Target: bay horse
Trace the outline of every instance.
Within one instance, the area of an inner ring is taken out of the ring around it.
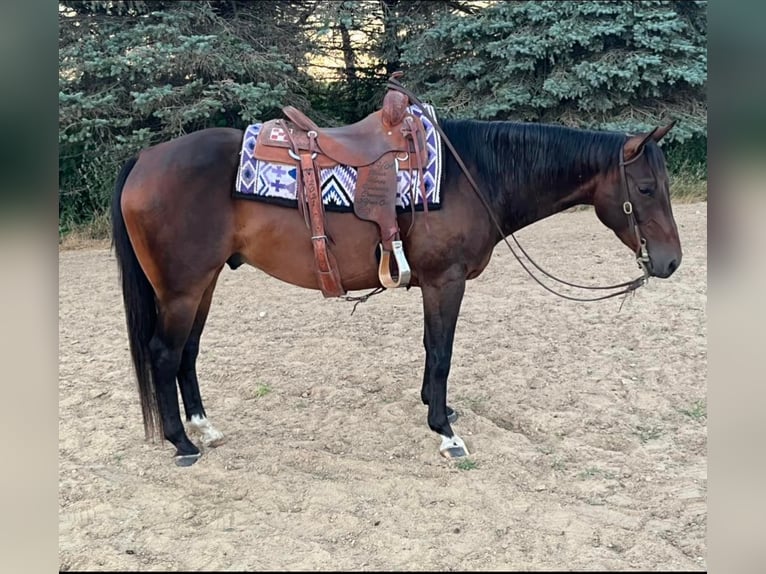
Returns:
[[[428,211],[426,226],[423,212],[399,214],[399,228],[410,232],[402,238],[411,269],[410,285],[422,289],[425,361],[420,400],[428,406],[427,425],[441,437],[440,453],[449,458],[467,456],[465,444],[451,427],[457,415],[447,404],[447,387],[455,330],[467,280],[478,277],[489,263],[494,247],[515,231],[576,205],[592,205],[598,219],[635,253],[644,253],[645,274],[666,279],[680,266],[682,252],[669,194],[669,182],[663,153],[657,144],[674,124],[637,135],[516,122],[439,119],[440,126],[473,177],[467,175],[452,154],[444,153],[441,209]],[[243,132],[232,128],[207,128],[149,147],[128,160],[117,177],[112,205],[113,244],[120,272],[129,340],[147,437],[162,436],[176,448],[175,464],[188,467],[202,455],[187,435],[180,415],[176,380],[190,428],[200,434],[203,446],[218,446],[225,436],[211,424],[203,405],[196,370],[200,341],[219,274],[227,263],[233,269],[246,263],[284,282],[309,289],[318,289],[310,231],[296,208],[232,198]],[[326,212],[326,227],[343,285],[350,291],[379,288],[376,254],[379,238],[376,226],[349,213]],[[480,194],[468,184],[476,179]]]

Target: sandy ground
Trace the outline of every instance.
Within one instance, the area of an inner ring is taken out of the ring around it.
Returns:
[[[675,206],[684,252],[682,267],[668,281],[656,280],[624,302],[576,303],[556,298],[528,279],[502,243],[484,274],[469,284],[458,325],[448,399],[462,416],[454,427],[471,449],[470,463],[459,465],[441,458],[419,397],[423,365],[421,296],[419,290],[384,293],[359,306],[352,317],[350,303],[324,300],[319,293],[289,286],[248,267],[222,273],[205,333],[199,365],[202,393],[210,419],[229,439],[188,469],[174,466],[171,445],[145,442],[128,350],[115,259],[106,248],[60,252],[59,362],[60,569],[65,570],[437,569],[593,569],[700,570],[705,568],[706,500],[706,300],[706,203]],[[518,237],[544,267],[572,280],[615,283],[638,274],[630,254],[589,210],[558,215],[519,232]]]

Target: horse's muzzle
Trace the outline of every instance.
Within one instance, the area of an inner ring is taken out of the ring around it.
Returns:
[[[668,254],[667,256],[663,256],[660,254],[656,255],[650,252],[649,272],[651,276],[662,278],[668,278],[677,270],[680,265],[682,257],[681,253],[675,254]]]

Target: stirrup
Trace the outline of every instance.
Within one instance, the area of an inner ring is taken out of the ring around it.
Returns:
[[[383,286],[388,289],[408,286],[411,275],[411,271],[403,250],[402,240],[392,241],[392,251],[388,251],[383,248],[383,243],[379,244],[379,248],[381,255],[379,266],[379,278]],[[393,252],[398,272],[395,280],[392,276],[390,269],[390,255]]]

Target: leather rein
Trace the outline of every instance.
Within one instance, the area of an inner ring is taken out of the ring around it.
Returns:
[[[570,287],[589,290],[602,290],[623,289],[614,293],[597,297],[587,298],[575,297],[558,292],[546,285],[537,277],[532,272],[522,260],[508,240],[496,216],[487,201],[481,193],[478,186],[467,167],[447,136],[419,98],[395,79],[402,73],[395,73],[388,81],[387,87],[400,91],[409,97],[412,102],[418,105],[440,134],[476,194],[485,208],[491,220],[511,252],[524,270],[542,287],[553,294],[568,300],[588,302],[602,300],[629,293],[648,283],[649,277],[648,265],[650,261],[645,239],[641,235],[638,223],[635,217],[625,167],[640,158],[643,153],[643,147],[635,157],[627,161],[624,160],[624,148],[621,147],[619,164],[621,184],[624,194],[623,210],[634,233],[637,241],[636,260],[644,275],[632,280],[609,286],[589,286],[577,284],[560,279],[543,269],[532,259],[511,232],[510,236],[521,252],[537,270],[553,280]]]

